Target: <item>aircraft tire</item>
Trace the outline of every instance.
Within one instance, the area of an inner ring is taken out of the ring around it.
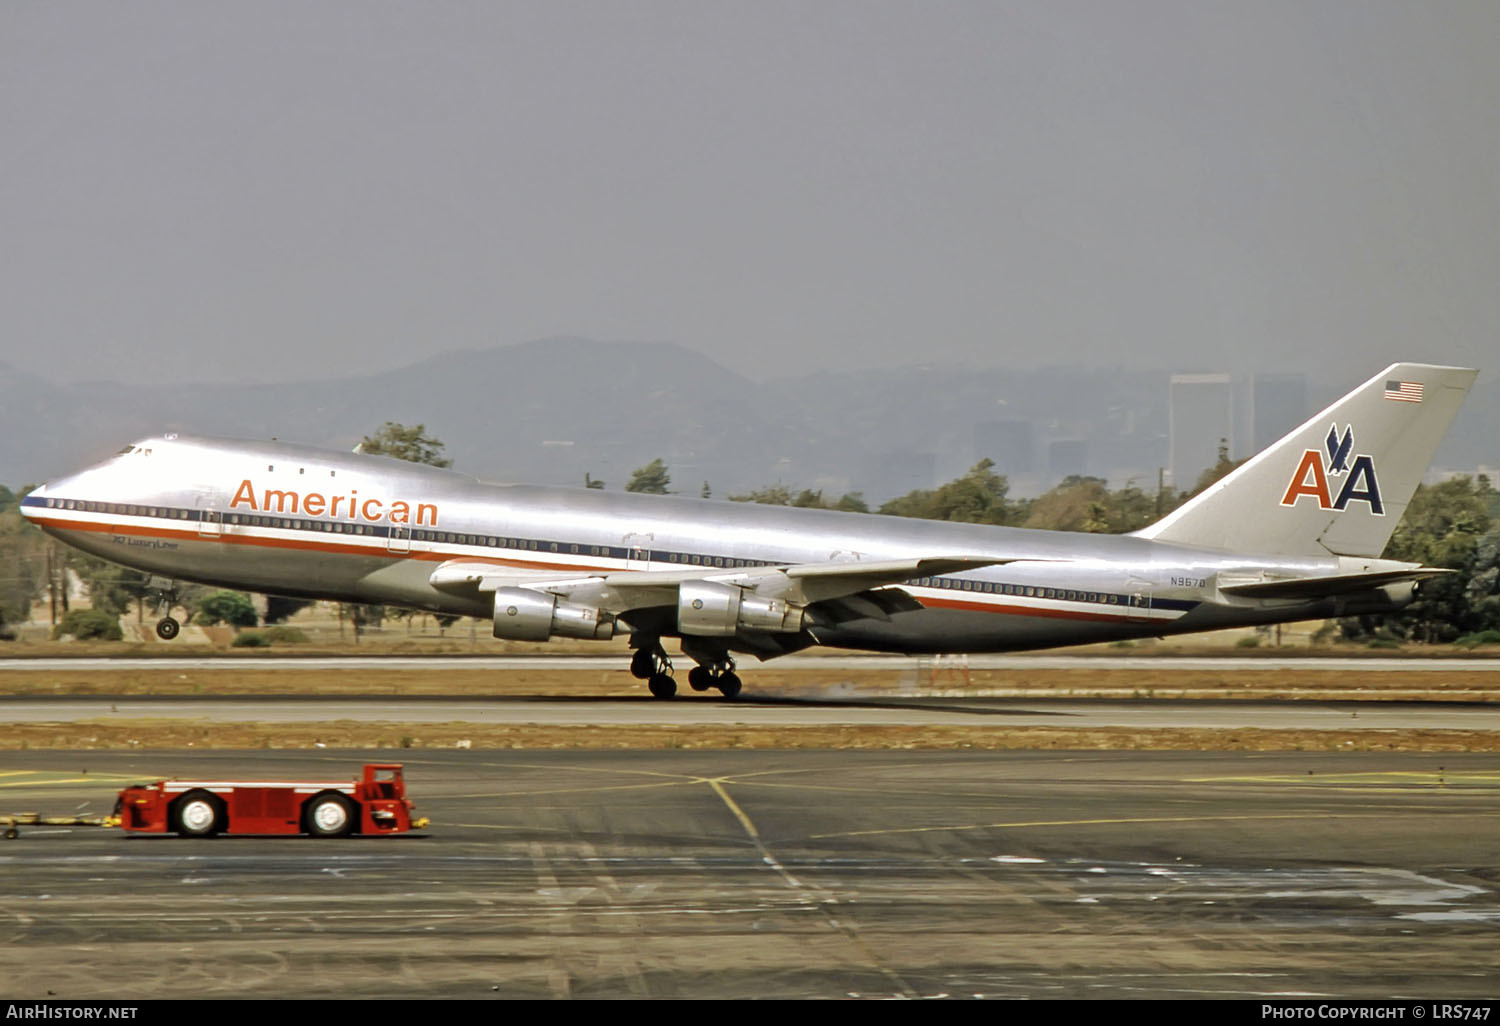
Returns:
[[[695,666],[688,672],[688,682],[693,691],[703,692],[714,686],[714,677],[707,668],[702,666]]]
[[[669,699],[675,696],[677,689],[676,681],[665,673],[659,673],[651,676],[648,682],[648,686],[653,696],[659,699]]]
[[[734,699],[740,694],[742,687],[742,682],[734,672],[730,671],[720,675],[717,685],[726,699]]]
[[[638,679],[647,680],[653,676],[656,671],[654,653],[650,648],[639,648],[632,657],[630,668],[632,675]]]
[[[158,636],[163,640],[169,641],[177,637],[180,631],[180,624],[173,618],[169,616],[161,619],[157,622],[155,629]]]

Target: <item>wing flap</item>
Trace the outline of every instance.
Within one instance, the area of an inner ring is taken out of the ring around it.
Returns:
[[[884,587],[820,601],[809,607],[809,611],[819,623],[832,624],[861,619],[874,619],[888,622],[894,613],[921,610],[923,606],[905,591],[897,587]]]

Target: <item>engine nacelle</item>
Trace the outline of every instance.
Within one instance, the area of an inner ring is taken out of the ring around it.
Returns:
[[[746,592],[737,586],[709,581],[686,581],[679,584],[678,625],[681,634],[699,636],[730,636],[743,629],[777,632],[795,632],[802,628],[803,610],[781,599],[767,598]]]
[[[495,591],[493,635],[506,640],[545,641],[555,636],[591,639],[608,639],[614,636],[615,621],[613,616],[596,608],[576,605],[560,601],[556,595],[523,588],[502,588]]]

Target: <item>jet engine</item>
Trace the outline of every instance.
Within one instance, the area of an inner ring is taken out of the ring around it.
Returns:
[[[709,581],[683,581],[679,586],[678,603],[678,627],[684,635],[707,636],[731,636],[741,629],[775,632],[795,632],[802,628],[804,610],[781,599],[766,598],[732,585]]]
[[[522,588],[502,588],[495,591],[493,633],[495,637],[509,640],[544,641],[556,636],[591,639],[608,639],[614,635],[615,621],[613,616],[598,609],[564,602],[553,594]]]

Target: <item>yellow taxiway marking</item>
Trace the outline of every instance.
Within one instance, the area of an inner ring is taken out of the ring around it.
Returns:
[[[529,824],[486,824],[462,822],[450,822],[445,820],[441,825],[447,827],[499,831],[515,831],[524,830],[530,833],[544,833],[571,836],[573,832],[571,828],[561,827],[557,828],[539,827]]]
[[[1327,813],[1246,815],[1108,818],[1002,822],[881,829],[808,835],[812,838],[823,838],[927,832],[1103,825],[1123,825],[1157,823],[1194,823],[1236,821],[1257,821],[1331,818]],[[1357,818],[1338,816],[1332,818]]]
[[[793,874],[783,865],[766,844],[748,815],[729,794],[723,784],[736,782],[735,776],[696,778],[696,782],[707,784],[738,820],[760,854],[763,862],[785,881],[795,895],[810,906],[820,909],[831,927],[844,936],[880,974],[884,976],[901,994],[909,998],[916,996],[916,992],[866,941],[855,926],[834,911],[839,902],[836,896],[816,885],[808,884]]]
[[[1395,784],[1433,786],[1475,786],[1500,785],[1500,771],[1449,771],[1442,768],[1422,771],[1370,771],[1360,772],[1226,776],[1186,778],[1185,783],[1233,783],[1355,785]]]
[[[1384,818],[1385,813],[1346,813],[1321,811],[1309,813],[1279,814],[1215,815],[1171,817],[1098,818],[1094,819],[1021,821],[897,828],[842,832],[809,835],[809,839],[929,832],[1088,826],[1181,823],[1204,823],[1246,821],[1300,820],[1304,819],[1333,820]],[[1475,813],[1471,811],[1465,815],[1500,816],[1500,811]]]
[[[690,778],[683,779],[600,786],[581,785],[568,787],[542,788],[533,790],[521,789],[511,791],[466,793],[444,796],[449,798],[470,799],[530,797],[579,793],[586,794],[623,791],[639,791],[692,785],[701,782]]]
[[[708,784],[739,821],[749,836],[759,845],[761,841],[758,831],[749,817],[730,796],[723,786],[723,782],[728,778],[709,778],[698,781]]]
[[[117,784],[124,782],[135,782],[142,779],[140,774],[127,776],[107,774],[69,775],[71,776],[51,775],[44,771],[2,771],[0,777],[24,776],[32,779],[10,780],[0,780],[0,788],[38,787],[80,783]]]

